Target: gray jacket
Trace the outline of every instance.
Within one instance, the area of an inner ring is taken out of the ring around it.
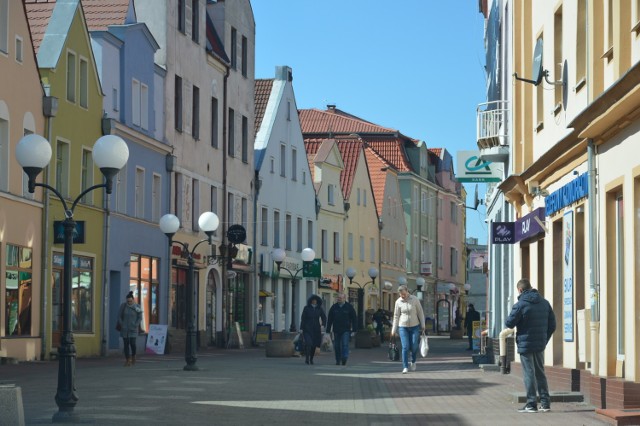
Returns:
[[[128,305],[125,301],[120,307],[118,317],[118,322],[121,327],[120,333],[121,337],[126,338],[137,337],[139,333],[139,329],[142,319],[142,310],[138,304]]]

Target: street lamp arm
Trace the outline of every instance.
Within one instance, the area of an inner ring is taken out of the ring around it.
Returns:
[[[290,275],[292,280],[297,280],[298,278],[298,274],[303,270],[302,268],[297,270],[295,273],[288,269],[288,268],[281,266],[279,266],[279,270],[283,270],[287,271]]]
[[[71,208],[71,210],[72,214],[76,206],[85,195],[92,191],[96,189],[102,188],[106,188],[107,190],[107,194],[111,194],[110,185],[107,183],[104,183],[100,184],[94,185],[86,189],[79,194],[74,201]]]
[[[198,246],[203,243],[205,243],[205,242],[210,244],[211,242],[209,238],[205,239],[204,239],[197,242],[191,251],[191,254],[192,256]]]
[[[60,192],[53,187],[49,185],[44,183],[34,182],[34,187],[42,187],[52,192],[58,197],[62,204],[65,212],[65,216],[68,217],[72,217],[73,215],[73,208],[69,210],[66,202],[64,198]],[[66,213],[70,212],[70,214]],[[75,202],[74,205],[75,207]]]

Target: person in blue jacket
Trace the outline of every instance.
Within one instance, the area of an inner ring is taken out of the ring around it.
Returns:
[[[539,394],[541,404],[540,411],[546,412],[550,410],[550,399],[548,385],[544,369],[544,350],[547,344],[556,328],[556,321],[554,313],[549,302],[540,295],[537,290],[533,289],[528,279],[522,279],[517,283],[518,299],[505,322],[506,327],[517,329],[516,336],[517,350],[520,355],[523,373],[523,378],[526,391],[527,403],[519,412],[534,413],[538,412],[536,389]]]

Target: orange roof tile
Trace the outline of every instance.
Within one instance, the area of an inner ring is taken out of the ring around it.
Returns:
[[[442,150],[442,148],[429,148],[428,150],[434,154],[438,157],[441,158]]]
[[[264,115],[270,96],[273,84],[274,79],[255,79],[255,133],[257,134],[261,126]]]
[[[371,149],[367,148],[365,151],[365,155],[367,162],[372,189],[378,217],[382,216],[382,211],[385,195],[386,179],[387,171],[381,169],[389,167],[387,163]]]
[[[335,139],[343,161],[344,167],[340,175],[340,179],[342,191],[345,198],[349,198],[353,183],[360,153],[363,148],[363,141],[356,136],[339,137]]]
[[[25,8],[26,10],[35,53],[37,54],[41,43],[44,38],[49,21],[55,7],[55,0],[24,0]]]
[[[81,0],[87,26],[89,31],[106,31],[110,25],[125,25],[130,0]]]
[[[299,114],[302,131],[305,134],[340,134],[363,133],[396,133],[396,130],[385,128],[347,114],[343,114],[338,110],[323,111],[316,109],[301,109]]]

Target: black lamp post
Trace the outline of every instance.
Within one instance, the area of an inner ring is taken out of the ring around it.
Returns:
[[[350,285],[354,283],[358,285],[358,329],[363,331],[364,327],[364,290],[367,285],[371,284],[375,284],[375,280],[379,272],[377,268],[373,267],[369,268],[368,273],[371,279],[371,281],[361,284],[353,280],[357,272],[353,267],[348,267],[345,273],[349,279]]]
[[[218,228],[219,222],[217,215],[211,212],[205,212],[200,215],[198,222],[200,229],[204,231],[207,236],[207,238],[197,242],[190,252],[188,244],[179,241],[173,240],[173,236],[178,230],[180,226],[180,221],[174,214],[165,214],[160,220],[159,225],[162,232],[166,234],[169,239],[170,248],[174,242],[182,246],[182,255],[187,258],[188,268],[186,288],[186,310],[187,328],[185,352],[185,358],[186,364],[183,369],[187,371],[198,371],[196,364],[197,359],[196,348],[196,338],[194,300],[194,276],[195,272],[193,255],[200,244],[206,242],[211,245],[211,238],[215,230]]]
[[[120,137],[113,135],[107,135],[98,139],[93,148],[92,154],[94,163],[98,166],[106,179],[104,183],[92,186],[82,191],[69,207],[63,195],[53,187],[43,183],[36,182],[37,175],[49,164],[52,154],[50,143],[42,136],[35,134],[31,134],[22,138],[16,146],[16,159],[28,176],[28,191],[33,194],[36,187],[42,187],[54,193],[60,201],[64,209],[65,217],[63,222],[64,232],[63,296],[62,303],[63,329],[58,354],[59,360],[57,392],[55,398],[59,411],[54,414],[52,421],[57,422],[73,421],[75,417],[74,409],[78,399],[75,386],[75,369],[76,351],[74,337],[72,331],[71,299],[72,283],[73,234],[75,229],[75,223],[73,216],[75,207],[85,195],[94,190],[104,187],[107,194],[112,194],[112,179],[127,162],[129,154],[127,145]]]
[[[315,253],[313,249],[309,248],[302,249],[301,257],[303,261],[303,268],[299,268],[294,272],[281,264],[286,259],[286,253],[283,249],[279,248],[273,251],[272,256],[278,267],[278,274],[282,270],[287,271],[291,277],[292,281],[291,296],[291,323],[289,331],[292,332],[296,332],[295,299],[295,284],[298,279],[298,275],[304,268],[304,264],[314,261]]]

